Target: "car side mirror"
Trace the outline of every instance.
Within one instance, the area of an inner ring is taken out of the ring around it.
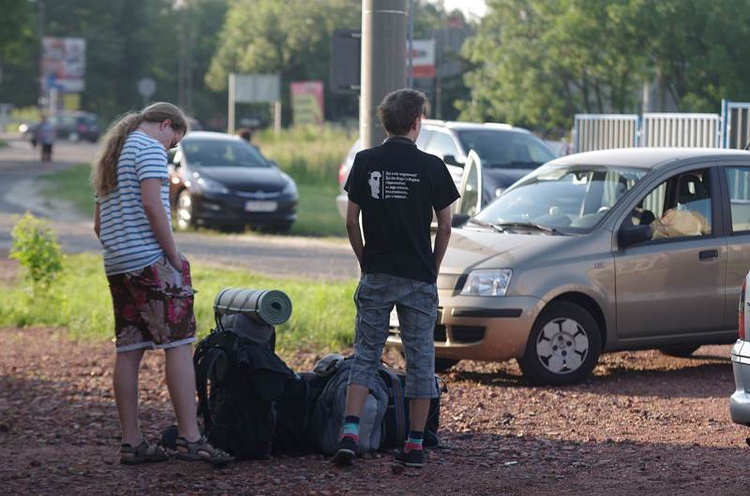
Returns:
[[[459,162],[454,155],[444,155],[443,160],[445,164],[450,165],[462,167],[464,166],[464,163]]]
[[[627,226],[620,229],[618,233],[618,244],[622,249],[645,241],[651,240],[653,234],[649,225],[637,225],[635,226]]]
[[[459,227],[463,225],[467,222],[470,217],[468,214],[460,213],[456,213],[452,215],[451,220],[451,227]]]

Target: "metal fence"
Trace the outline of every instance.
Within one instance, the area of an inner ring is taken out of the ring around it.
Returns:
[[[625,147],[700,147],[745,148],[750,141],[750,103],[732,102],[724,99],[721,114],[685,113],[645,113],[642,117],[634,114],[575,114],[572,140],[574,152]]]

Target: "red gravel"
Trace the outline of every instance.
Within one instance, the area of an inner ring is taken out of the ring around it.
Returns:
[[[174,461],[146,466],[130,467],[118,465],[118,428],[111,389],[112,343],[74,343],[59,329],[1,329],[0,334],[0,493],[5,494],[244,494],[327,495],[350,494],[487,494],[608,494],[745,494],[750,478],[745,462],[747,428],[732,424],[728,415],[728,397],[734,389],[728,346],[705,346],[691,359],[668,358],[655,351],[625,352],[605,356],[590,383],[569,387],[529,387],[522,381],[516,364],[461,363],[445,376],[449,389],[442,402],[441,426],[443,447],[430,453],[426,469],[393,475],[388,454],[360,460],[349,470],[333,469],[324,456],[280,457],[265,461],[240,462],[219,470],[205,464]],[[148,352],[141,373],[142,421],[149,437],[156,439],[161,429],[173,422],[162,374],[163,355]],[[295,370],[310,370],[318,357],[303,353],[283,357]],[[1,263],[0,282],[13,277],[14,267]]]

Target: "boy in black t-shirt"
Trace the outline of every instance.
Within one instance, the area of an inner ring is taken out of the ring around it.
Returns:
[[[405,394],[410,400],[410,417],[409,436],[403,448],[397,451],[394,461],[409,466],[421,467],[425,461],[422,440],[431,398],[438,396],[434,379],[434,351],[433,332],[437,311],[437,274],[450,237],[450,205],[460,196],[444,163],[438,157],[420,151],[415,144],[428,101],[423,93],[409,89],[401,89],[388,94],[376,110],[389,137],[382,144],[358,153],[344,189],[348,192],[347,231],[351,246],[359,262],[362,274],[355,296],[357,312],[355,332],[355,356],[347,389],[346,412],[341,438],[333,462],[341,466],[350,465],[355,456],[359,438],[359,421],[387,339],[390,312],[396,305],[407,367]],[[438,226],[433,250],[430,232],[434,209]]]

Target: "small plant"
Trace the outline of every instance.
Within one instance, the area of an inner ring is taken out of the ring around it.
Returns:
[[[32,297],[44,293],[48,293],[60,276],[63,269],[63,255],[53,230],[47,227],[46,223],[27,211],[11,230],[12,244],[9,257],[17,260],[25,270],[24,276],[28,285]]]

